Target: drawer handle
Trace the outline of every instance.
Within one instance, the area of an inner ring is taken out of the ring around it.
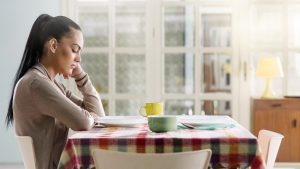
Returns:
[[[272,104],[271,107],[281,107],[283,105],[279,103],[274,103],[276,104]]]
[[[292,127],[295,128],[297,127],[297,120],[295,119],[293,119],[292,123]]]

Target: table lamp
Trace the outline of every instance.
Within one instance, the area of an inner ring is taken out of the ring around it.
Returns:
[[[283,77],[283,71],[279,57],[261,57],[258,62],[258,64],[256,72],[256,76],[260,77],[264,77],[266,80],[266,85],[262,98],[274,98],[275,96],[271,86],[271,79],[277,77]]]

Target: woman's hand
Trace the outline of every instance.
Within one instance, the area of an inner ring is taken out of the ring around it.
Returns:
[[[94,119],[94,121],[98,121],[102,118],[100,116],[95,113],[91,112],[90,114]]]
[[[72,71],[72,73],[68,75],[67,74],[63,74],[64,79],[68,79],[69,77],[73,77],[79,75],[83,70],[80,64],[81,63],[76,63],[77,65]]]
[[[83,70],[79,62],[75,64],[77,64],[77,65],[73,70],[71,75],[69,76],[73,77],[79,75]]]

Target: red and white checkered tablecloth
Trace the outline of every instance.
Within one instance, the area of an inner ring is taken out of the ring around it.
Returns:
[[[238,167],[243,168],[250,167],[253,169],[261,169],[265,168],[258,145],[256,137],[228,116],[218,116],[216,117],[210,117],[229,123],[233,123],[236,127],[213,130],[177,129],[177,131],[162,133],[154,133],[149,130],[147,125],[133,128],[121,127],[95,128],[89,131],[78,132],[70,137],[68,139],[60,160],[59,168],[74,169],[85,168],[89,169],[94,168],[94,164],[91,153],[95,149],[103,149],[126,152],[149,153],[162,153],[190,151],[210,148],[212,151],[211,165],[213,169],[222,166],[227,168]]]

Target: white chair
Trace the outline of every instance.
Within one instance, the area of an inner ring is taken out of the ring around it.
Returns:
[[[22,158],[24,163],[25,169],[37,169],[36,165],[36,161],[34,149],[33,144],[32,138],[29,136],[16,136],[17,139],[19,144],[19,147],[21,151]]]
[[[207,169],[209,165],[211,156],[211,150],[209,149],[195,151],[172,153],[137,153],[121,152],[105,150],[99,149],[93,150],[93,157],[96,169]]]
[[[266,165],[266,169],[273,169],[278,151],[282,140],[284,136],[278,133],[272,131],[264,130],[260,130],[258,136],[258,142],[262,152],[262,155],[265,161]]]

